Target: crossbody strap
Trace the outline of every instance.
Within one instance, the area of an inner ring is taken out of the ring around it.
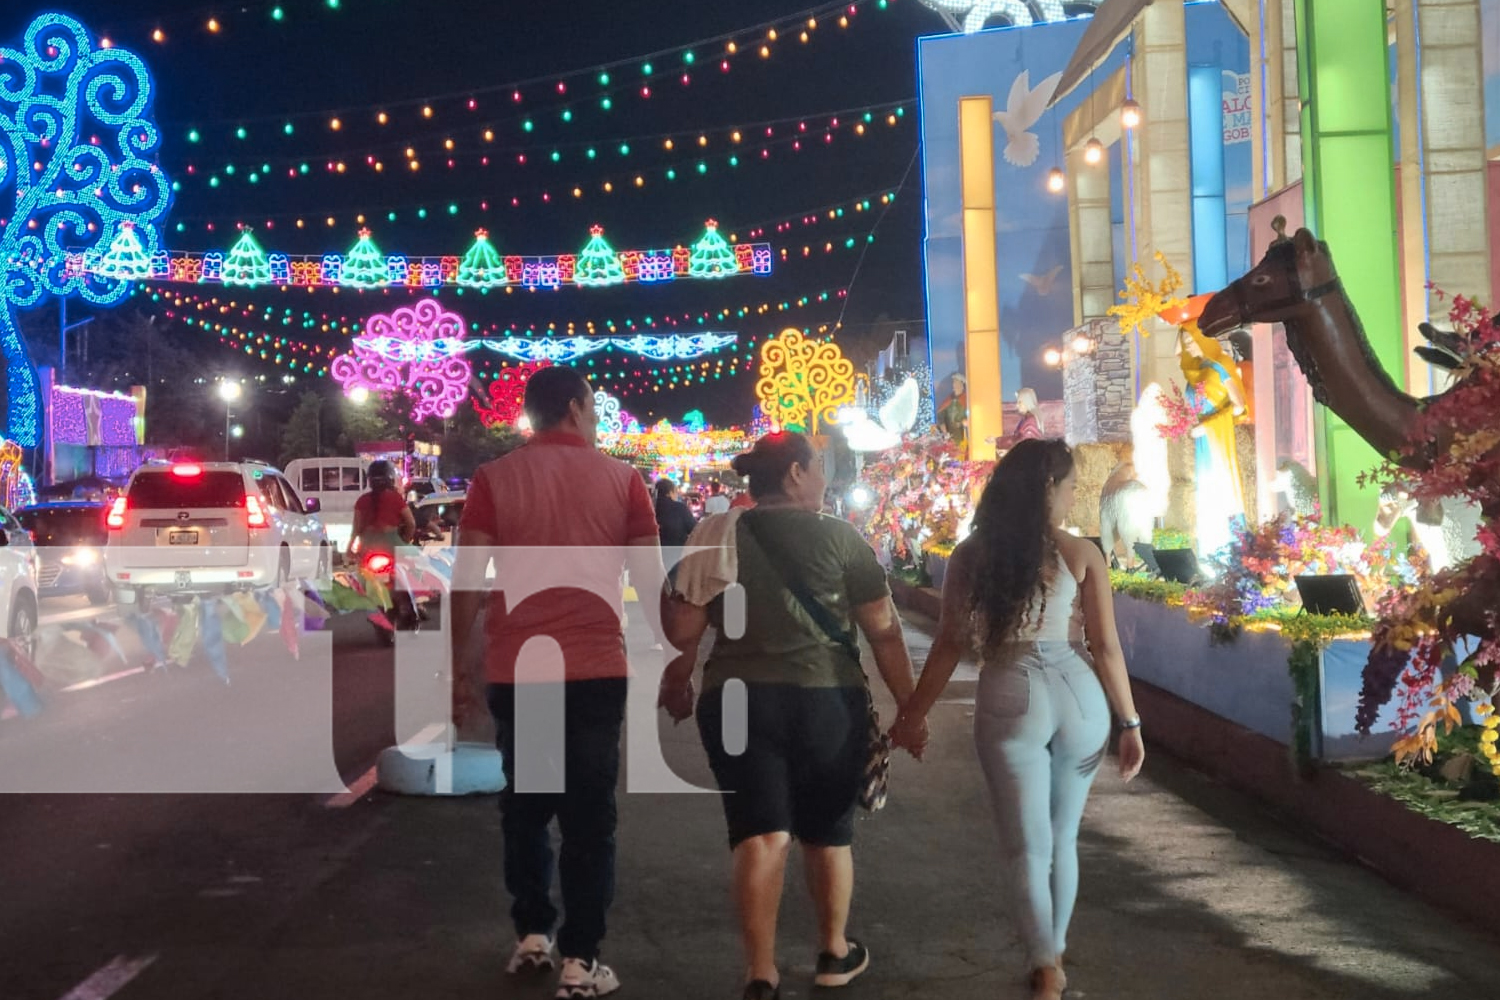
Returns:
[[[816,598],[802,580],[792,572],[779,547],[769,542],[757,525],[759,520],[753,512],[747,512],[741,519],[759,548],[782,580],[787,589],[817,626],[849,655],[857,665],[862,661],[853,634],[842,628],[832,612]]]

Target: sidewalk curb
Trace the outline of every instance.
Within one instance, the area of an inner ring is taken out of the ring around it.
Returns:
[[[1132,680],[1132,689],[1142,717],[1149,720],[1144,730],[1148,741],[1186,764],[1253,795],[1285,813],[1286,818],[1347,853],[1401,889],[1486,927],[1493,927],[1495,898],[1500,898],[1500,845],[1468,836],[1455,827],[1425,817],[1335,769],[1322,767],[1303,780],[1295,774],[1289,748],[1141,680]],[[890,581],[897,604],[936,620],[941,601],[938,591]]]

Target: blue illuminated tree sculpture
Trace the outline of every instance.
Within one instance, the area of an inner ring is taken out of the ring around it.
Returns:
[[[14,208],[0,225],[0,350],[6,370],[7,404],[5,416],[7,436],[26,447],[38,445],[40,405],[36,375],[17,328],[16,311],[35,306],[51,296],[78,296],[96,305],[112,305],[129,294],[129,280],[102,274],[103,248],[130,246],[129,226],[146,259],[162,247],[159,227],[171,200],[170,183],[155,161],[161,138],[152,114],[153,81],[142,59],[122,48],[101,48],[78,21],[58,13],[43,13],[31,22],[19,48],[0,47],[0,197],[14,191]]]

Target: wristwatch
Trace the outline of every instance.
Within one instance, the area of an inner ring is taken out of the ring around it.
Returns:
[[[1126,719],[1119,720],[1119,725],[1122,730],[1139,729],[1143,722],[1138,714]]]

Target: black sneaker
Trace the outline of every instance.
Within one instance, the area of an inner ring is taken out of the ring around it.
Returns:
[[[764,980],[756,980],[747,984],[742,995],[742,1000],[780,1000],[779,985],[773,985]]]
[[[826,952],[820,953],[817,962],[814,984],[820,987],[841,987],[851,982],[868,968],[870,959],[869,952],[862,944],[851,938],[847,942],[848,950],[846,956],[840,958]]]

